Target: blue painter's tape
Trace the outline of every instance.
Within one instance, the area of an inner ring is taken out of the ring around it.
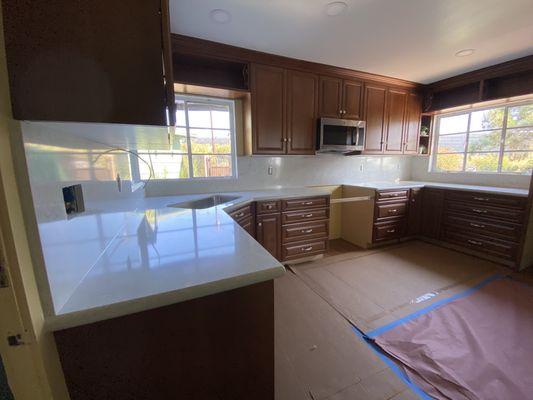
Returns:
[[[448,298],[436,302],[411,314],[369,332],[365,334],[368,338],[374,338],[389,330],[429,312],[443,305],[463,297],[467,296],[491,282],[497,280],[506,278],[504,275],[496,274],[485,279],[476,285],[462,292]]]
[[[357,328],[352,326],[352,328],[356,335],[362,339],[380,358],[393,372],[399,379],[403,381],[405,385],[411,389],[420,399],[425,400],[434,400],[414,383],[413,383],[400,367],[391,360],[389,356],[380,349],[371,339],[367,337]]]

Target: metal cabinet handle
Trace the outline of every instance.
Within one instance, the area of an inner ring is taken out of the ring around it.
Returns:
[[[312,217],[314,214],[310,213],[311,214],[307,214],[303,215],[303,217],[308,218]]]
[[[470,223],[470,226],[478,228],[485,228],[486,226],[482,224],[472,223]]]
[[[246,214],[243,212],[239,212],[241,213],[235,214],[235,217],[239,218],[244,216]]]
[[[389,233],[393,233],[397,230],[393,229],[390,229],[385,232]]]
[[[302,205],[312,205],[315,203],[312,201],[308,201],[306,202],[302,202]]]
[[[273,208],[273,205],[269,204],[265,206],[267,207],[266,208],[269,210]]]
[[[473,208],[472,211],[478,213],[487,213],[487,210],[485,210]]]
[[[483,243],[478,241],[472,240],[468,240],[468,243],[479,246],[483,245],[481,244]]]
[[[394,213],[398,211],[397,209],[392,209],[388,210],[388,213]]]
[[[302,248],[301,249],[302,251],[307,252],[313,250],[313,246],[308,246],[310,247]]]
[[[313,231],[313,229],[305,229],[300,231],[302,232],[300,233],[312,233]]]
[[[474,200],[481,201],[490,201],[490,199],[488,198],[478,197],[474,197]]]

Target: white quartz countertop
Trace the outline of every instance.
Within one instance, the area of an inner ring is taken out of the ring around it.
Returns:
[[[370,182],[351,184],[347,184],[350,186],[368,188],[378,190],[398,189],[419,188],[424,187],[473,191],[498,194],[505,194],[526,197],[528,196],[528,190],[522,189],[487,186],[481,186],[461,184],[432,182],[410,181],[386,182],[376,181],[378,182]]]
[[[46,317],[47,328],[53,331],[163,306],[276,278],[285,272],[284,267],[223,211],[251,201],[281,198],[327,195],[329,191],[318,188],[296,188],[223,194],[239,196],[235,201],[210,208],[195,210],[171,207],[169,205],[189,200],[208,197],[208,194],[196,195],[156,197],[126,201],[112,201],[101,204],[72,219],[40,223],[39,227],[41,242],[56,315]],[[65,290],[66,282],[79,281],[74,290]]]

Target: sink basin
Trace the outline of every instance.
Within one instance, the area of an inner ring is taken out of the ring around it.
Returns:
[[[168,207],[182,208],[191,209],[204,209],[212,207],[229,202],[235,200],[239,198],[239,196],[225,195],[216,195],[208,197],[179,203],[172,204]]]

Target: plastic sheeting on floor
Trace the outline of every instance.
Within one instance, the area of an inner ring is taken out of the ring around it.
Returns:
[[[401,365],[407,377],[434,399],[451,399],[518,400],[533,399],[533,374],[531,370],[533,363],[533,287],[508,278],[496,278],[488,281],[478,287],[445,302],[420,311],[377,330],[369,332],[366,336]]]

